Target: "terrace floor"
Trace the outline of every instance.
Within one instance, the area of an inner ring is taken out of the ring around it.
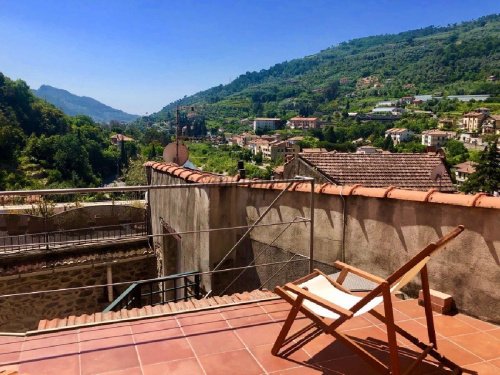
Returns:
[[[271,347],[287,314],[289,306],[281,300],[272,300],[173,315],[156,318],[131,321],[60,331],[25,337],[0,336],[0,373],[5,369],[18,370],[20,374],[42,375],[47,374],[109,375],[198,374],[368,374],[375,373],[357,356],[341,343],[323,334],[308,342],[304,347],[285,357],[275,357],[270,354]],[[500,327],[459,314],[452,317],[435,314],[439,351],[464,367],[465,373],[478,374],[500,374]],[[383,324],[370,317],[357,317],[344,325],[345,332],[380,358],[387,359],[387,342]],[[401,326],[424,340],[426,335],[424,311],[415,300],[395,300],[396,318]],[[407,367],[410,359],[417,355],[414,347],[405,340],[400,338],[400,355],[403,368]],[[449,373],[428,359],[413,374],[444,374]],[[306,326],[309,321],[298,319],[291,331]]]

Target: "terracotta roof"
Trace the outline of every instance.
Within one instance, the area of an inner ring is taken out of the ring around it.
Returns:
[[[309,118],[305,117],[294,117],[289,119],[291,120],[289,121],[316,121],[319,119],[316,117]]]
[[[144,167],[149,167],[155,170],[169,174],[183,179],[186,181],[197,183],[209,183],[226,182],[230,182],[239,181],[239,175],[233,177],[229,176],[223,176],[207,172],[185,168],[173,163],[168,163],[148,161],[144,165]]]
[[[431,180],[431,175],[436,167],[443,165],[442,159],[438,156],[431,156],[424,154],[384,154],[338,153],[327,153],[303,154],[299,157],[330,179],[342,185],[351,185],[360,184],[366,187],[373,187],[396,186],[402,188],[416,190],[427,190],[431,188],[435,188],[441,191],[452,192],[457,191],[447,173],[440,181]]]
[[[430,129],[432,130],[427,130],[422,132],[422,135],[428,135],[445,136],[455,136],[456,134],[456,132],[450,131],[445,131],[437,129]]]
[[[327,149],[323,148],[304,148],[302,151],[302,153],[313,153],[328,152]]]
[[[0,267],[0,277],[9,276],[27,273],[51,270],[55,268],[73,267],[81,265],[107,263],[118,260],[131,259],[146,256],[153,256],[155,252],[148,247],[143,246],[125,250],[119,250],[115,251],[111,250],[105,252],[99,251],[76,255],[74,253],[70,254],[62,254],[49,259],[45,258],[37,259],[33,259],[23,262],[17,261],[10,264],[3,263]]]
[[[484,113],[478,112],[469,112],[462,115],[465,117],[485,117],[486,115]]]
[[[219,307],[244,304],[251,302],[267,300],[278,299],[279,297],[271,291],[265,290],[255,290],[248,292],[236,293],[231,295],[217,296],[201,299],[200,300],[192,299],[186,301],[172,302],[160,305],[150,306],[145,306],[141,308],[125,309],[103,313],[99,312],[92,314],[86,314],[61,318],[57,318],[50,320],[40,320],[38,327],[38,331],[81,325],[96,325],[105,322],[134,319],[148,317],[170,315],[176,314],[181,312],[207,310],[215,309]]]
[[[390,129],[389,129],[384,133],[389,134],[395,134],[402,133],[408,131],[408,129],[404,128],[392,128]]]
[[[383,198],[422,202],[428,202],[461,206],[500,209],[500,197],[487,196],[486,194],[480,193],[473,195],[468,195],[461,193],[454,194],[442,193],[433,188],[425,191],[410,190],[392,187],[388,183],[383,187],[366,187],[359,184],[353,185],[336,185],[329,183],[323,184],[316,184],[314,192],[318,194],[341,195],[345,197],[350,195],[354,195],[372,198]],[[220,182],[239,181],[239,176],[231,177],[226,176],[219,179],[213,179],[202,172],[180,167],[171,164],[151,162],[143,164],[161,173],[170,174],[186,181],[195,182]],[[243,188],[255,188],[279,190],[283,190],[288,184],[275,180],[265,184],[251,185],[244,185]],[[311,185],[306,182],[297,182],[290,188],[293,191],[309,193]],[[175,175],[168,170],[176,171]]]
[[[475,167],[476,163],[468,161],[461,163],[454,166],[458,172],[467,173],[474,173],[475,171]]]

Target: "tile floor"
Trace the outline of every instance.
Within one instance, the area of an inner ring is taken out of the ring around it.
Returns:
[[[48,374],[95,375],[109,375],[202,374],[206,375],[219,374],[375,374],[373,370],[349,349],[331,337],[321,334],[297,350],[280,357],[271,356],[270,350],[290,306],[280,300],[275,300],[164,317],[83,328],[27,337],[16,337],[0,336],[0,368],[16,368],[21,374],[42,375]],[[441,352],[464,367],[466,374],[500,374],[500,327],[459,314],[452,317],[436,314],[435,318],[438,335],[438,346]],[[384,326],[371,317],[357,317],[344,326],[345,333],[355,338],[374,355],[385,361],[388,357]],[[397,323],[422,339],[426,338],[424,311],[414,300],[401,301],[397,300],[395,304]],[[415,348],[405,339],[399,337],[401,365],[405,369],[416,355]],[[444,374],[449,373],[429,360],[420,365],[415,374]],[[304,327],[309,323],[304,319],[298,319],[291,330]]]

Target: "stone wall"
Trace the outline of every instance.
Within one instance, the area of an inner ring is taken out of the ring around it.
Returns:
[[[346,194],[342,196],[331,194],[315,194],[314,260],[322,267],[330,267],[335,260],[341,260],[383,277],[392,273],[430,242],[434,241],[457,225],[463,224],[467,229],[444,249],[434,255],[429,265],[430,283],[433,288],[452,295],[456,302],[458,309],[471,315],[500,323],[500,309],[497,303],[500,299],[500,263],[499,259],[500,247],[499,210],[494,208],[469,207],[464,205],[412,201],[408,199],[375,198]],[[228,226],[249,225],[255,221],[280,191],[264,188],[232,187],[221,186],[216,188],[190,189],[151,192],[157,197],[151,202],[152,208],[156,213],[170,218],[172,226],[175,230],[217,228]],[[258,228],[251,232],[250,240],[244,242],[226,261],[222,268],[251,263],[258,254],[256,244],[271,244],[275,250],[259,258],[256,263],[265,263],[281,257],[280,253],[298,253],[306,255],[309,251],[309,223],[294,224],[277,238],[282,226]],[[188,242],[182,241],[182,253],[186,254],[204,270],[212,269],[244,233],[244,228],[238,230],[200,234],[195,241]],[[298,191],[286,192],[261,223],[273,223],[292,220],[296,217],[310,217],[309,202],[310,194]],[[267,277],[258,271],[246,271],[246,281],[241,287],[259,284]],[[153,170],[148,172],[155,179],[170,183],[186,183],[183,179]],[[230,276],[217,276],[206,284],[220,289],[235,273]],[[413,295],[419,287],[417,280],[405,290]],[[159,208],[153,206],[161,202]]]
[[[29,296],[10,297],[0,299],[0,332],[23,332],[37,328],[39,320],[98,312],[102,310],[109,304],[106,287],[82,290],[42,294]],[[107,284],[106,265],[89,268],[83,268],[56,272],[48,274],[28,275],[18,278],[0,280],[0,295],[34,291],[67,288],[91,285]],[[113,277],[113,282],[120,282],[152,278],[156,277],[155,258],[151,257],[123,263],[117,263],[112,265]],[[120,286],[114,289],[115,299],[127,286]]]

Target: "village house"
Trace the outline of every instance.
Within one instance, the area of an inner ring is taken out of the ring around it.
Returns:
[[[118,147],[120,147],[122,142],[130,142],[134,141],[134,139],[125,135],[119,133],[114,135],[110,138],[112,144]]]
[[[377,148],[373,146],[361,146],[357,148],[356,153],[361,154],[373,154],[382,152]]]
[[[439,148],[443,146],[446,142],[446,141],[450,139],[455,138],[457,132],[439,130],[437,129],[433,129],[422,132],[422,144],[428,147],[432,147]]]
[[[338,185],[345,185],[354,186],[360,184],[366,187],[381,187],[392,186],[405,189],[425,191],[431,189],[436,189],[443,192],[455,192],[456,190],[441,157],[435,154],[381,153],[362,154],[358,153],[343,153],[335,152],[321,153],[300,154],[284,166],[284,178],[291,178],[296,175],[314,177],[317,183],[334,183]],[[433,175],[440,176],[434,180]]]
[[[278,118],[255,118],[253,122],[253,129],[254,131],[261,130],[273,130],[277,129],[279,124],[282,120]]]
[[[266,139],[258,138],[253,140],[248,144],[247,148],[251,150],[254,155],[258,154],[260,152],[264,153],[263,152],[263,147],[267,147],[269,145],[270,141]]]
[[[297,144],[293,144],[287,141],[275,141],[267,144],[263,144],[260,146],[264,158],[269,159],[272,161],[275,161],[279,159],[285,160],[287,155],[294,155],[300,152],[300,146]]]
[[[471,174],[475,172],[475,167],[476,163],[470,161],[466,161],[466,162],[461,163],[454,166],[455,175],[456,181],[458,186],[462,185],[469,177]]]
[[[390,128],[392,129],[388,129],[385,133],[385,137],[391,137],[391,140],[392,138],[394,144],[398,144],[402,142],[410,140],[414,133],[405,128]]]
[[[438,128],[441,129],[450,129],[454,127],[455,123],[454,119],[450,118],[443,118],[438,120]]]
[[[247,133],[243,133],[235,136],[230,139],[230,143],[234,145],[237,145],[241,147],[245,147],[246,146],[252,141],[259,138],[258,136],[253,134]]]
[[[483,122],[482,126],[482,134],[500,134],[500,115],[488,115]]]
[[[314,117],[309,118],[305,117],[293,117],[287,122],[287,126],[292,129],[304,129],[302,130],[317,128],[319,127],[319,123],[318,118]]]
[[[480,132],[483,121],[487,118],[487,114],[477,111],[472,111],[474,112],[469,112],[464,114],[462,118],[462,124],[463,128],[469,132]]]
[[[297,136],[293,137],[286,140],[292,144],[297,144],[305,139],[304,138],[303,136]]]

